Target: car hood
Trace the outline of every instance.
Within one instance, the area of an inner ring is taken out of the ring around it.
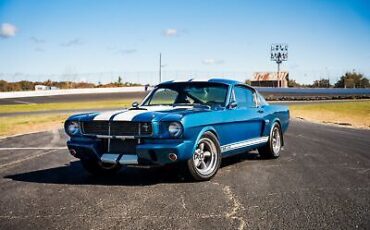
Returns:
[[[142,107],[102,112],[98,112],[81,114],[74,115],[69,118],[69,120],[73,120],[86,121],[90,120],[105,121],[136,121],[147,122],[170,121],[179,121],[188,114],[191,114],[205,112],[209,112],[213,110],[205,107],[181,106],[142,106]]]

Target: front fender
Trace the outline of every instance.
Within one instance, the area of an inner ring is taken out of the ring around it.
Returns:
[[[195,152],[197,144],[202,136],[203,136],[203,134],[207,132],[212,132],[218,139],[218,134],[216,130],[215,131],[214,127],[210,126],[205,126],[207,127],[203,127],[200,131],[196,139],[195,140],[193,148],[191,154],[193,154]]]

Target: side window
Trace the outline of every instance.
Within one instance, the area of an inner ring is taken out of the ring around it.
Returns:
[[[236,86],[234,89],[235,99],[239,108],[251,107],[255,107],[256,105],[255,96],[253,91],[247,88],[240,86]]]
[[[259,104],[263,106],[264,105],[268,105],[268,104],[264,97],[259,93],[258,92]]]

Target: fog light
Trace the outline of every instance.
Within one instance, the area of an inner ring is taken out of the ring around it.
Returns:
[[[177,155],[173,153],[170,153],[168,156],[171,161],[176,161],[177,159]]]

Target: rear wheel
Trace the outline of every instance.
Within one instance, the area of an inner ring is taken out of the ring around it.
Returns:
[[[208,180],[212,178],[217,172],[220,166],[221,162],[221,154],[219,142],[214,134],[210,132],[206,132],[200,139],[197,144],[196,150],[193,154],[192,158],[188,160],[187,165],[189,171],[193,179],[200,181]]]
[[[121,165],[117,164],[112,164],[104,163],[100,161],[93,160],[81,159],[81,163],[85,170],[89,172],[90,174],[99,176],[100,175],[107,175],[116,173],[121,167]]]
[[[258,151],[261,157],[265,159],[274,159],[279,157],[282,145],[282,134],[280,126],[278,123],[274,123],[271,129],[270,134],[268,141],[268,143],[264,146],[258,149]]]

